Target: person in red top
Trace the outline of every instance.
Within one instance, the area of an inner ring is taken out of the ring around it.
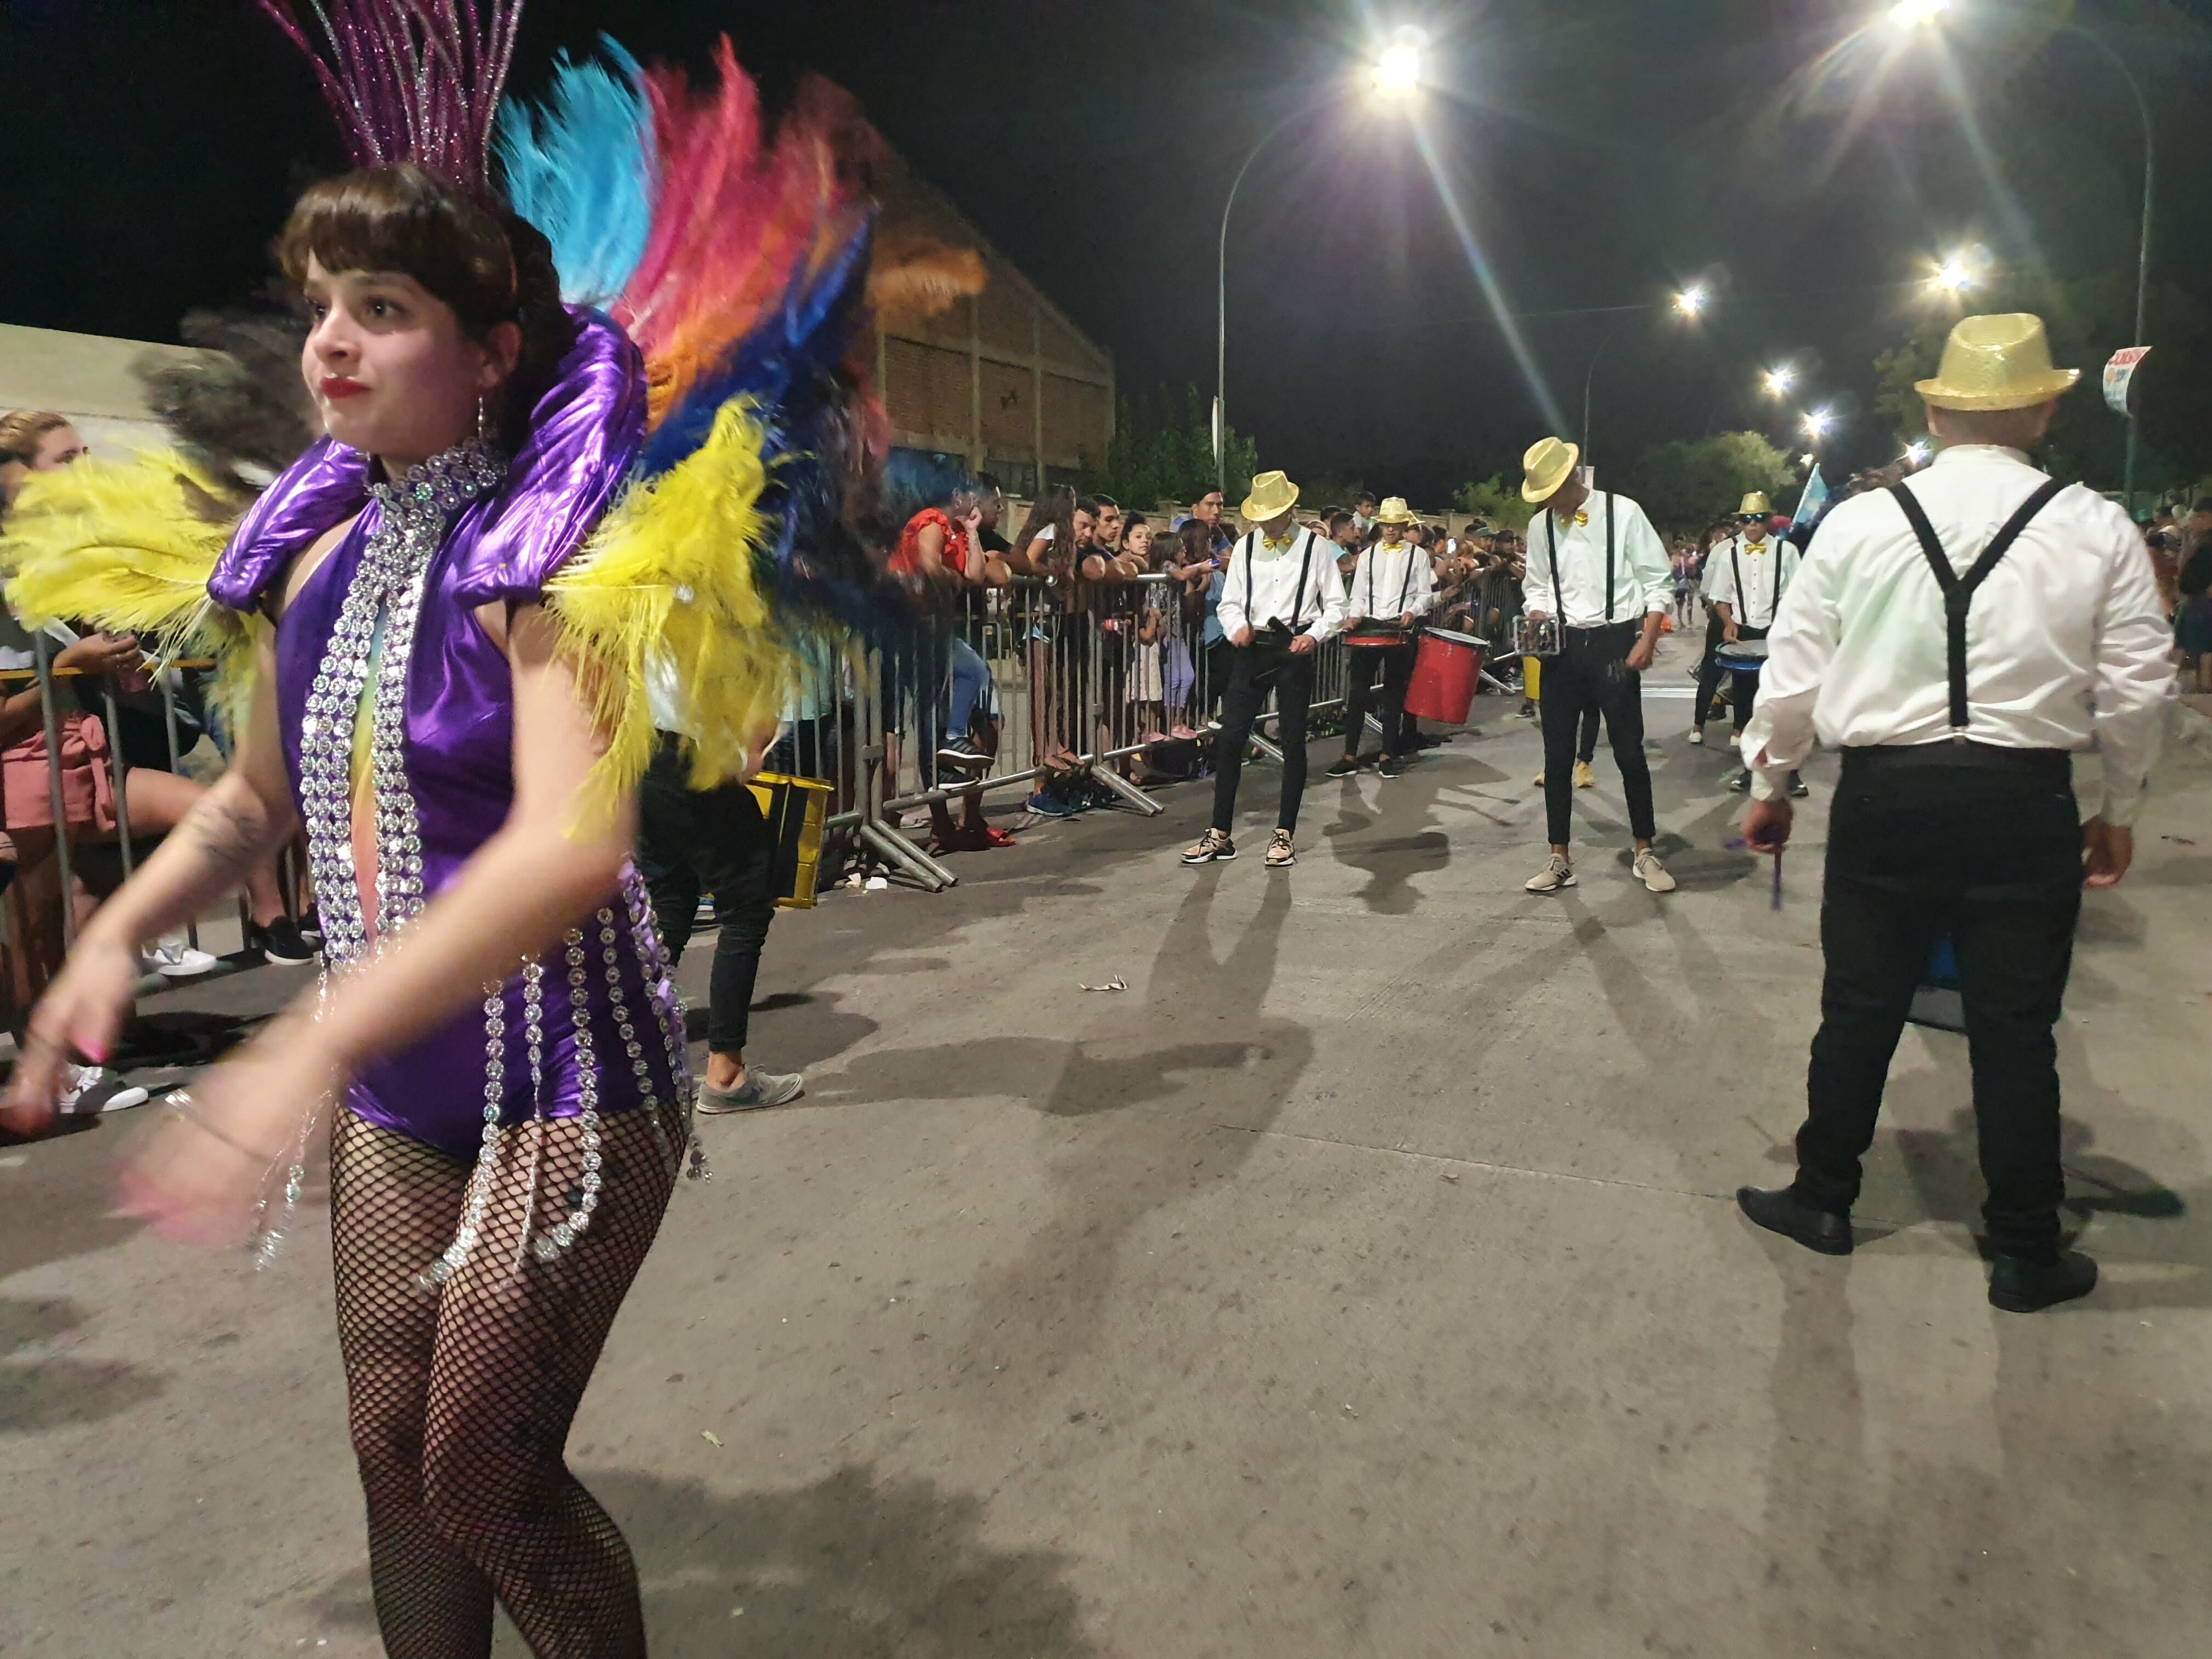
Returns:
[[[959,591],[969,586],[1007,586],[1012,574],[1003,560],[983,549],[981,490],[963,482],[945,507],[927,507],[908,520],[889,564],[890,570],[920,585],[939,603],[951,602],[955,613],[937,628],[925,624],[916,665],[917,726],[922,749],[922,774],[934,787],[944,772],[988,771],[993,755],[970,735],[975,713],[989,686],[989,669],[963,634]],[[979,850],[1009,843],[1011,837],[987,824],[979,788],[962,793],[963,820],[956,826],[944,799],[930,802],[933,834],[939,850]]]

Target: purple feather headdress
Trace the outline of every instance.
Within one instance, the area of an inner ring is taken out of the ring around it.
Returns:
[[[325,98],[344,130],[355,164],[366,168],[411,161],[472,192],[489,196],[493,127],[515,47],[524,0],[304,0],[319,39],[313,37],[291,0],[257,1],[313,64]]]

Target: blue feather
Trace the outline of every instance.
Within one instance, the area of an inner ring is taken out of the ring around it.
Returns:
[[[605,309],[621,295],[644,254],[651,228],[659,155],[641,66],[616,41],[602,36],[600,49],[612,66],[595,59],[578,63],[562,54],[546,106],[535,111],[510,99],[499,110],[496,143],[513,209],[549,237],[568,301]]]
[[[781,303],[731,348],[717,367],[700,375],[682,400],[667,412],[647,444],[639,465],[647,478],[664,474],[703,446],[722,407],[734,398],[750,398],[772,429],[795,413],[784,408],[787,397],[813,376],[834,370],[852,345],[854,313],[864,292],[872,249],[872,215],[864,216],[837,254],[817,269],[796,272]]]

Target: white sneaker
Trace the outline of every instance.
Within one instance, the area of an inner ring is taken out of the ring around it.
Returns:
[[[1655,852],[1648,848],[1636,854],[1633,865],[1633,873],[1652,893],[1667,893],[1675,890],[1678,884]]]
[[[1702,746],[1705,743],[1704,729],[1701,726],[1692,727],[1689,735],[1689,743],[1694,746]]]
[[[1577,880],[1566,857],[1553,853],[1541,872],[1525,884],[1525,890],[1534,894],[1552,894],[1577,885]]]
[[[58,1111],[67,1115],[91,1115],[131,1109],[145,1103],[150,1096],[144,1087],[126,1085],[100,1067],[65,1066],[64,1085],[58,1099]]]
[[[220,959],[210,952],[192,948],[184,943],[162,940],[146,954],[146,964],[153,971],[168,979],[187,979],[200,976],[213,971],[220,966]]]

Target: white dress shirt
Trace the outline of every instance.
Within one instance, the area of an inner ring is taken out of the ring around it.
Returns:
[[[1572,517],[1563,522],[1557,514],[1544,509],[1528,524],[1523,591],[1527,614],[1540,618],[1563,608],[1562,623],[1577,629],[1638,620],[1647,613],[1667,613],[1672,607],[1672,569],[1666,547],[1639,505],[1622,495],[1592,493]],[[1608,501],[1614,519],[1613,602],[1609,615],[1607,607],[1607,513]],[[1558,597],[1555,600],[1553,560],[1555,546],[1559,563]]]
[[[2169,638],[2146,547],[2123,510],[2091,489],[2075,485],[2049,501],[1975,593],[1967,623],[1968,738],[2003,748],[2081,750],[2094,738],[2103,757],[2104,818],[2118,827],[2134,823],[2175,689]],[[1817,739],[1828,748],[1925,744],[1951,738],[1947,622],[1942,590],[1899,503],[1885,490],[1846,500],[1826,517],[1784,599],[1754,715],[1742,744],[1757,798],[1768,800]],[[1995,535],[2046,479],[2020,452],[1988,446],[1954,446],[1907,483],[1962,577]]]
[[[1781,593],[1794,578],[1801,559],[1796,546],[1768,534],[1756,544],[1741,535],[1719,544],[1712,550],[1707,602],[1729,605],[1733,619],[1741,628],[1771,629],[1777,618]],[[1741,568],[1741,592],[1738,591],[1737,573]]]
[[[1395,545],[1379,541],[1364,550],[1352,579],[1347,605],[1348,617],[1393,621],[1403,614],[1423,615],[1432,608],[1436,592],[1432,563],[1427,553],[1407,540]]]
[[[1320,642],[1340,629],[1346,619],[1346,585],[1334,562],[1342,550],[1309,529],[1297,527],[1282,544],[1270,544],[1256,528],[1239,539],[1231,551],[1216,613],[1224,635],[1232,638],[1240,629],[1249,626],[1257,633],[1278,620]]]

